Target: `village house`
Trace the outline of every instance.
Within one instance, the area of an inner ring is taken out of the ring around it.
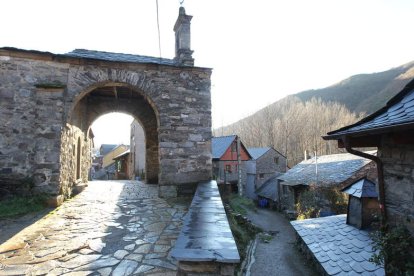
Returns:
[[[372,160],[376,164],[378,183],[374,189],[374,183],[363,178],[343,190],[349,195],[348,215],[335,216],[291,222],[297,232],[303,248],[309,252],[308,256],[317,260],[326,275],[355,274],[386,275],[384,269],[377,267],[374,263],[366,262],[373,256],[372,243],[367,231],[356,228],[370,228],[372,213],[377,213],[379,208],[382,225],[391,225],[390,232],[395,226],[406,227],[410,232],[412,238],[414,235],[414,79],[407,86],[394,97],[381,109],[356,123],[328,133],[323,138],[327,140],[338,140],[338,147],[346,149],[349,153]],[[378,147],[377,156],[354,149],[362,147]],[[410,250],[405,249],[403,253],[406,259],[410,260]],[[400,244],[393,244],[390,246],[403,246]],[[379,201],[378,208],[375,201]],[[401,267],[397,269],[407,269]]]
[[[286,157],[272,147],[263,147],[261,148],[248,148],[248,151],[252,158],[252,160],[246,161],[247,182],[246,183],[246,196],[252,199],[257,199],[256,190],[260,188],[263,184],[271,178],[274,178],[276,174],[282,173],[286,171]]]
[[[99,151],[97,155],[93,157],[93,162],[94,164],[98,164],[98,166],[96,169],[102,168],[103,166],[103,157],[108,153],[118,146],[117,144],[101,144]]]
[[[377,164],[378,172],[378,184],[379,198],[383,220],[392,225],[405,225],[414,237],[414,79],[407,84],[405,88],[394,97],[387,102],[386,106],[356,123],[334,131],[330,132],[323,138],[327,140],[338,140],[338,146],[345,149],[350,153],[368,158],[372,160]],[[378,152],[377,156],[368,155],[355,149],[360,147],[378,147]]]
[[[213,178],[216,179],[218,184],[231,184],[233,191],[237,190],[237,186],[240,176],[242,188],[246,186],[246,165],[244,161],[251,160],[251,156],[237,135],[229,135],[231,136],[212,137],[212,151],[213,173]],[[239,168],[238,155],[240,153],[240,166]]]
[[[131,154],[129,149],[124,152],[115,157],[114,156],[115,174],[114,179],[119,180],[123,180],[130,179],[130,174],[129,176],[130,168],[129,168],[131,161]]]
[[[344,206],[338,206],[329,201],[330,194],[335,194],[341,197],[342,195],[340,191],[355,181],[365,177],[367,177],[375,182],[377,177],[376,172],[375,163],[370,160],[347,153],[338,154],[319,156],[301,162],[279,177],[280,182],[280,199],[281,207],[289,216],[296,217],[296,212],[295,205],[299,202],[301,194],[305,191],[316,188],[324,191],[318,197],[318,201],[319,211],[324,215],[339,213],[344,213],[346,205],[346,198],[344,198]]]

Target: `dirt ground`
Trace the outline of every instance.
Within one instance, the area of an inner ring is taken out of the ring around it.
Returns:
[[[266,231],[274,233],[272,239],[267,243],[262,239],[258,238],[256,249],[254,255],[254,261],[247,273],[253,276],[258,275],[271,275],[292,276],[317,275],[313,268],[309,264],[309,262],[305,258],[298,250],[295,246],[295,231],[288,221],[281,213],[266,209],[259,208],[257,212],[248,210],[248,217],[252,222],[252,223]]]

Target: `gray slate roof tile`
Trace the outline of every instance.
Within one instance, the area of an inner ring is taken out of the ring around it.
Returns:
[[[215,159],[220,159],[236,138],[236,135],[231,135],[229,136],[213,137],[211,142],[212,144],[212,158]]]
[[[357,171],[372,161],[355,155],[347,153],[342,154],[338,154],[318,156],[317,159],[313,158],[303,161],[293,167],[278,179],[283,180],[285,185],[309,185],[316,182],[316,163],[318,167],[318,185],[327,185],[340,184],[348,179]],[[375,151],[370,151],[369,154],[375,154]]]
[[[369,235],[366,231],[357,229],[352,226],[346,224],[346,215],[334,216],[290,222],[301,237],[317,260],[320,262],[325,271],[329,275],[372,275],[376,273],[379,275],[385,275],[384,269],[368,261],[373,252]],[[306,233],[306,236],[302,236],[302,233]]]
[[[247,149],[250,154],[254,160],[258,159],[259,158],[272,148],[268,147],[264,147],[262,148],[249,148]]]
[[[169,59],[154,57],[138,55],[120,53],[116,53],[100,51],[81,49],[76,49],[68,53],[64,54],[64,56],[79,58],[85,58],[101,60],[108,61],[122,62],[141,63],[148,63],[164,65],[176,65],[172,59]]]

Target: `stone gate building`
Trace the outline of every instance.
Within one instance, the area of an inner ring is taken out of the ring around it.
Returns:
[[[158,183],[160,196],[177,196],[185,185],[211,179],[211,106],[210,83],[211,69],[195,67],[190,48],[190,22],[192,17],[185,14],[184,8],[180,8],[180,13],[174,28],[176,36],[176,55],[174,59],[170,59],[84,50],[75,50],[66,54],[58,54],[9,48],[0,48],[0,190],[21,190],[22,185],[30,186],[34,191],[45,192],[61,200],[70,196],[74,187],[79,183],[86,183],[90,164],[91,137],[90,125],[101,115],[111,112],[122,112],[132,115],[144,127],[146,139],[146,177],[148,183]]]

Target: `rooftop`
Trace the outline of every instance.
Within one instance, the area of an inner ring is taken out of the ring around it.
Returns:
[[[283,174],[279,173],[276,173],[275,175],[270,178],[265,182],[257,189],[255,193],[259,196],[275,201],[278,200],[278,193],[277,188],[278,178]]]
[[[254,160],[258,159],[259,158],[271,149],[270,147],[264,147],[262,148],[249,148],[247,149],[250,154]]]
[[[309,185],[317,182],[322,185],[339,184],[350,178],[353,174],[372,161],[349,153],[344,153],[342,154],[325,155],[312,158],[301,162],[293,167],[280,177],[278,178],[286,182],[284,184],[293,186],[298,185]],[[375,151],[371,151],[370,154],[376,153]],[[316,172],[316,167],[317,169],[317,175]]]
[[[353,184],[343,190],[343,192],[354,196],[359,198],[366,197],[374,197],[374,198],[378,197],[378,194],[376,190],[376,184],[369,180],[365,178],[359,180]]]
[[[142,63],[148,63],[164,65],[175,65],[174,60],[170,59],[161,58],[138,55],[118,53],[91,50],[81,49],[76,49],[72,51],[62,55],[65,56],[79,58],[84,58],[100,60],[109,61],[121,62]]]
[[[232,135],[228,136],[214,137],[212,139],[212,158],[215,159],[220,159],[236,138],[236,135]]]
[[[372,241],[367,231],[357,229],[354,227],[346,224],[346,215],[339,215],[327,217],[295,221],[290,222],[313,255],[323,268],[328,275],[385,275],[384,269],[368,261],[374,252],[372,248]]]

